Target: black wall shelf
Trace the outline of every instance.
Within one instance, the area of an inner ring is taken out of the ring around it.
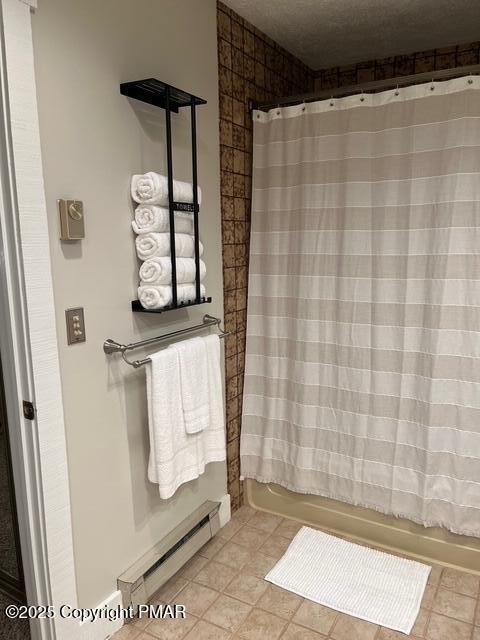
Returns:
[[[120,84],[120,93],[126,96],[164,109],[168,109],[177,113],[181,107],[190,107],[193,101],[196,106],[206,104],[206,100],[198,97],[153,78],[146,79]],[[169,105],[166,103],[169,99]],[[169,93],[169,98],[166,94]]]
[[[202,297],[199,302],[195,300],[182,303],[183,302],[179,302],[176,306],[169,305],[160,309],[145,309],[141,304],[140,300],[135,300],[131,302],[132,311],[136,312],[153,313],[159,314],[167,311],[176,310],[188,307],[212,302],[212,297]]]
[[[132,310],[136,312],[159,313],[180,308],[211,302],[211,298],[200,296],[200,260],[198,215],[199,211],[197,169],[196,122],[196,106],[206,104],[206,100],[167,84],[154,78],[150,78],[120,84],[120,94],[165,109],[168,190],[169,194],[169,212],[170,254],[172,266],[172,305],[158,309],[145,309],[138,300],[132,301]],[[171,112],[177,112],[184,107],[189,107],[191,116],[192,173],[193,203],[173,201],[173,174]],[[195,300],[186,302],[178,301],[177,294],[175,236],[175,210],[192,213],[194,233],[195,285]]]

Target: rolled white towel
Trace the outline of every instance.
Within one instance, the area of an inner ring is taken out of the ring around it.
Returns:
[[[153,172],[149,172],[139,175],[133,175],[131,182],[131,195],[133,200],[138,203],[147,204],[152,204],[164,206],[168,206],[168,180],[166,176]],[[193,203],[193,187],[191,183],[173,180],[173,200],[179,202]],[[198,186],[198,204],[201,204],[201,190]]]
[[[139,273],[141,281],[141,285],[164,285],[171,284],[172,280],[171,257],[155,257],[145,261],[141,266]],[[195,281],[195,260],[192,258],[176,258],[176,278],[177,284],[186,283],[191,283]],[[204,279],[206,272],[206,265],[201,259],[199,263],[200,273],[200,280]]]
[[[140,234],[155,232],[164,232],[168,231],[170,227],[169,222],[169,212],[168,208],[151,205],[138,205],[135,210],[135,218],[132,222],[132,227],[135,233]],[[175,229],[176,233],[182,233],[193,234],[193,222],[191,214],[175,211]]]
[[[138,235],[136,239],[137,256],[142,260],[146,260],[153,257],[161,257],[170,255],[170,233],[149,233]],[[194,257],[194,238],[192,235],[175,233],[175,243],[176,257],[185,257],[190,258]],[[201,242],[199,244],[199,254],[203,255],[203,246]]]
[[[155,286],[150,285],[146,286],[140,286],[138,289],[138,298],[140,302],[145,309],[160,309],[172,303],[172,287],[169,285],[159,285]],[[196,289],[194,284],[179,284],[177,287],[177,302],[183,302],[194,301],[196,296]],[[203,298],[205,295],[205,287],[202,283],[200,287],[200,293]]]

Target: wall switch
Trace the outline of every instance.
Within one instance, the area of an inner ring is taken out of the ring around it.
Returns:
[[[84,317],[84,312],[83,308],[66,309],[67,339],[67,344],[73,344],[86,341]]]
[[[67,200],[59,199],[58,203],[60,219],[60,236],[61,240],[78,240],[85,237],[85,228],[84,221],[83,202],[79,200]]]

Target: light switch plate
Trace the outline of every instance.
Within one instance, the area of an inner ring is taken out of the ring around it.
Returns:
[[[84,317],[84,312],[83,308],[72,308],[66,310],[67,338],[67,342],[69,345],[81,342],[85,342],[86,340]]]
[[[58,204],[60,219],[60,236],[61,240],[76,240],[83,239],[85,235],[84,213],[83,208],[83,202],[79,200],[70,200],[58,199]]]

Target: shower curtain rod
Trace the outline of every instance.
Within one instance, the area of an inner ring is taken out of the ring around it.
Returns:
[[[343,97],[354,94],[359,93],[375,92],[391,88],[402,87],[414,84],[420,84],[426,82],[440,80],[445,80],[457,77],[480,74],[480,64],[429,72],[425,72],[404,76],[398,76],[390,79],[386,79],[341,87],[317,92],[313,92],[279,98],[274,101],[262,102],[256,103],[252,101],[252,108],[265,111],[277,107],[291,106],[303,103],[338,97]]]

